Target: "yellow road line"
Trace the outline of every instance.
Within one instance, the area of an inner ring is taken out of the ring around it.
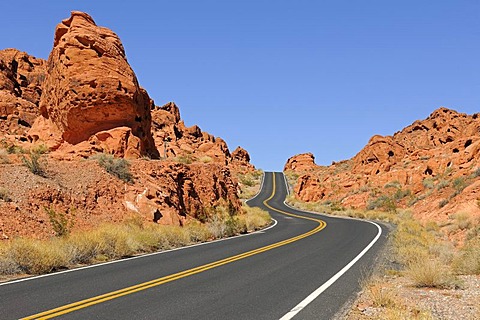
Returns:
[[[287,215],[314,221],[320,223],[317,227],[303,234],[269,245],[243,253],[200,266],[180,272],[156,279],[118,290],[79,301],[23,318],[23,320],[38,319],[49,319],[63,315],[81,309],[107,301],[157,286],[183,278],[196,274],[227,264],[280,247],[307,237],[320,231],[326,227],[326,223],[319,219],[300,216],[271,207],[268,203],[274,196],[276,191],[275,175],[273,172],[273,188],[272,193],[269,198],[263,201],[264,205],[270,209]]]

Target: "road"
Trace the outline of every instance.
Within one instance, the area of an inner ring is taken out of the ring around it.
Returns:
[[[287,191],[283,174],[265,173],[262,191],[248,203],[268,210],[277,223],[267,230],[252,234],[209,243],[87,268],[2,284],[0,288],[0,319],[48,319],[52,318],[71,319],[282,319],[331,319],[359,289],[359,282],[370,270],[377,253],[385,241],[385,231],[381,232],[378,226],[369,222],[321,216],[292,209],[283,203]]]

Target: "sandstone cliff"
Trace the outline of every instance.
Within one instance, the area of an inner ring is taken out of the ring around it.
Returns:
[[[295,196],[304,201],[335,203],[345,207],[374,208],[390,209],[396,207],[411,208],[418,218],[432,218],[445,220],[452,214],[462,212],[473,215],[480,215],[480,114],[468,115],[444,108],[440,108],[432,113],[427,119],[416,122],[391,136],[374,136],[362,150],[352,159],[335,163],[330,166],[318,166],[314,164],[312,155],[307,154],[295,156],[289,159],[285,167],[286,171],[294,172],[299,176],[295,188]]]

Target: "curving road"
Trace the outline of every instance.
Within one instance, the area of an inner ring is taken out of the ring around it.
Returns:
[[[375,224],[363,221],[336,218],[308,213],[289,208],[283,202],[287,192],[283,173],[266,173],[262,190],[249,204],[268,210],[277,223],[269,229],[253,234],[115,262],[39,277],[0,284],[0,319],[48,319],[52,318],[71,319],[289,319],[329,319],[335,316],[359,289],[359,282],[371,268],[377,253],[385,241],[385,231]]]

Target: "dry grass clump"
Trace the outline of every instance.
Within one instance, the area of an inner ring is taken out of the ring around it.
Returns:
[[[210,163],[214,160],[211,157],[207,156],[203,156],[199,158],[199,161],[206,164],[209,163]]]
[[[137,254],[154,252],[183,246],[256,230],[269,224],[271,220],[267,213],[259,209],[246,207],[236,215],[230,215],[227,209],[223,207],[217,207],[210,222],[189,221],[184,227],[176,226],[166,226],[155,224],[144,224],[140,218],[136,217],[128,219],[123,224],[106,224],[89,231],[66,234],[46,240],[25,239],[19,238],[0,244],[0,275],[10,275],[19,273],[34,274],[41,274],[78,265],[95,263],[132,256]]]
[[[453,267],[455,271],[461,274],[473,274],[480,275],[480,236],[479,236],[466,242],[465,246],[461,250],[457,257],[453,261]]]
[[[243,205],[243,214],[238,215],[239,223],[240,225],[245,226],[246,231],[250,232],[253,231],[258,230],[266,226],[271,223],[271,218],[269,214],[265,211],[260,209],[261,208],[250,207],[247,205]]]
[[[419,260],[410,264],[406,268],[405,273],[413,282],[416,287],[445,288],[454,288],[458,286],[455,278],[451,272],[449,267],[436,259],[428,259],[423,261]]]
[[[69,264],[69,258],[60,239],[55,239],[45,242],[40,240],[28,239],[17,239],[7,246],[4,258],[13,262],[14,262],[15,266],[10,266],[10,268],[18,269],[19,271],[30,274],[38,274],[47,273],[64,268]],[[3,269],[0,273],[4,273]]]
[[[364,282],[364,290],[366,290],[369,299],[374,307],[394,308],[397,304],[398,298],[391,288],[386,287],[382,285],[382,281],[376,277],[374,277],[368,281]]]

